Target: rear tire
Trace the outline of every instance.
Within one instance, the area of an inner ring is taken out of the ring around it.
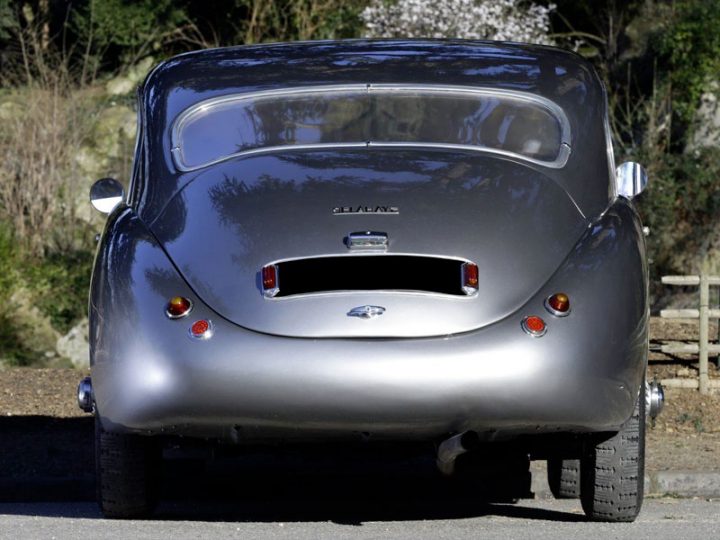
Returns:
[[[547,474],[549,487],[555,499],[576,499],[580,497],[581,476],[580,475],[580,459],[565,459],[553,458],[547,460]]]
[[[156,507],[161,464],[161,448],[153,438],[134,435],[108,432],[104,431],[96,415],[95,420],[95,451],[97,500],[101,511],[106,518],[127,519],[148,517]]]
[[[633,414],[613,437],[586,447],[581,464],[581,501],[584,512],[591,520],[610,522],[633,522],[638,515],[642,505],[644,494],[645,415],[645,385],[643,381]]]

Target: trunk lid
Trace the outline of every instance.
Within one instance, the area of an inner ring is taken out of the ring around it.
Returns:
[[[566,192],[551,179],[532,168],[501,158],[440,151],[370,150],[325,150],[257,156],[219,164],[196,174],[168,204],[150,226],[185,279],[203,301],[223,317],[246,328],[271,334],[299,337],[413,337],[445,335],[473,330],[501,319],[519,308],[547,281],[577,241],[588,224]],[[263,295],[261,268],[279,262],[279,284],[282,291],[283,271],[293,270],[291,294],[269,298]],[[469,260],[479,266],[478,294],[467,297],[451,283],[454,264]],[[350,233],[364,231],[385,232],[389,244],[384,251],[349,250],[346,241]],[[347,315],[356,307],[381,305],[385,310],[380,317],[368,318]],[[353,278],[353,263],[341,257],[363,257]],[[402,264],[386,264],[390,260],[366,258],[396,256]],[[332,291],[320,292],[326,282]],[[433,279],[443,281],[434,290]],[[305,291],[304,275],[311,284]]]

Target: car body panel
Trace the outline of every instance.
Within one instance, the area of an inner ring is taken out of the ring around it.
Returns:
[[[503,159],[452,152],[392,149],[369,152],[348,150],[288,152],[229,161],[208,168],[174,197],[153,225],[153,231],[195,293],[222,316],[246,328],[278,335],[302,337],[419,337],[466,332],[499,320],[518,309],[552,275],[588,225],[566,192],[551,179],[527,167]],[[349,232],[368,230],[383,231],[390,241],[386,251],[361,255],[418,254],[474,261],[479,267],[479,291],[471,297],[392,291],[342,291],[283,298],[264,298],[259,275],[262,266],[281,260],[332,255],[356,255],[343,243]],[[397,207],[399,213],[336,215],[333,208],[371,204]],[[369,321],[345,316],[353,307],[370,304],[387,308],[382,318]]]
[[[602,218],[591,225],[558,270],[523,307],[501,321],[480,330],[441,338],[407,339],[315,339],[278,337],[250,331],[228,322],[203,304],[176,272],[163,250],[130,209],[119,210],[111,219],[99,252],[91,304],[91,352],[95,399],[105,429],[146,433],[170,433],[237,440],[320,437],[354,437],[364,432],[385,439],[432,438],[467,429],[505,434],[605,431],[617,429],[632,411],[645,371],[648,314],[644,241],[638,217],[629,203],[620,199]],[[187,295],[196,305],[189,319],[172,320],[160,315],[167,297],[174,294]],[[568,317],[554,318],[543,311],[543,300],[561,286],[573,301],[572,311]],[[522,332],[519,321],[528,314],[542,314],[548,322],[548,333],[538,340]],[[204,317],[213,320],[215,335],[208,341],[191,341],[186,334],[192,321]]]

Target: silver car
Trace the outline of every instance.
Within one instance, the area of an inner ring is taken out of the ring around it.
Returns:
[[[587,516],[596,520],[633,521],[643,501],[644,419],[662,406],[662,389],[645,383],[648,345],[648,275],[642,224],[631,200],[646,186],[645,172],[634,162],[615,168],[604,87],[590,64],[571,52],[548,47],[492,42],[394,40],[290,43],[198,51],[167,60],[152,71],[138,93],[138,138],[128,194],[113,179],[98,180],[91,192],[92,204],[109,214],[95,263],[90,296],[91,379],[82,380],[78,395],[81,407],[95,414],[99,502],[106,517],[132,517],[150,514],[156,499],[157,465],[168,435],[249,445],[266,442],[416,441],[433,448],[441,472],[471,478],[482,464],[502,473],[507,497],[529,493],[529,459],[548,460],[549,482],[557,497],[579,497]]]

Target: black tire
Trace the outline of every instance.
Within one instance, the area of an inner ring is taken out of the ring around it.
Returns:
[[[134,435],[108,432],[104,431],[96,415],[95,422],[95,452],[97,500],[101,511],[106,518],[126,519],[147,517],[152,513],[157,503],[157,495],[159,484],[161,464],[161,448],[153,438]]]
[[[594,445],[587,444],[581,464],[581,501],[584,512],[591,520],[609,522],[633,522],[640,512],[644,495],[645,416],[645,384],[643,383],[632,415],[615,435]]]
[[[556,499],[576,499],[580,497],[581,476],[580,475],[580,459],[567,459],[553,458],[548,460],[547,465],[547,472],[549,488]]]

